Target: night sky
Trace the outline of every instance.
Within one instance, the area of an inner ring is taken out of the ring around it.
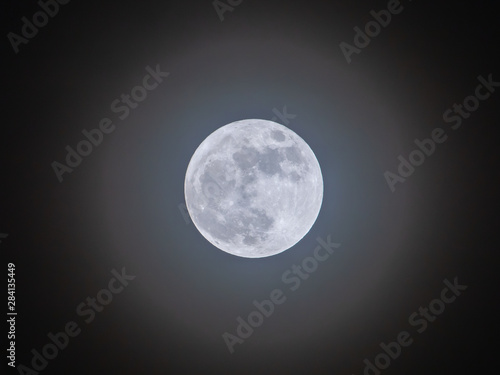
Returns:
[[[4,364],[8,374],[343,374],[348,375],[481,373],[497,365],[500,304],[498,300],[498,137],[500,90],[498,14],[493,1],[434,3],[414,0],[368,1],[107,1],[8,1],[3,4],[3,98],[2,103],[0,233],[4,288],[8,292],[8,263],[15,264],[15,324],[4,323]],[[290,128],[307,142],[320,162],[324,183],[323,205],[315,224],[302,240],[282,254],[258,259],[235,257],[212,246],[196,229],[185,210],[184,179],[189,160],[200,143],[217,128],[248,117],[272,120]],[[319,247],[327,257],[310,272],[293,271],[308,265]],[[15,368],[5,356],[13,340],[15,349]]]

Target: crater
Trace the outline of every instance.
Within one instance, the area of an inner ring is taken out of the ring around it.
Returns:
[[[287,159],[293,163],[300,164],[302,164],[304,161],[300,151],[298,147],[289,147],[285,148],[285,154]]]
[[[283,159],[278,150],[267,147],[261,155],[260,153],[260,158],[258,166],[261,171],[269,175],[273,175],[281,172],[282,171],[280,163]]]
[[[272,131],[271,136],[273,139],[279,142],[281,142],[285,140],[285,134],[284,136],[283,132],[277,130],[273,130],[275,131]]]
[[[301,178],[299,174],[296,172],[295,171],[291,172],[288,176],[292,181],[296,182],[300,180],[301,180]]]
[[[239,167],[241,169],[245,170],[251,168],[259,162],[259,155],[258,151],[253,148],[245,148],[240,151],[235,152],[233,155],[233,159]]]

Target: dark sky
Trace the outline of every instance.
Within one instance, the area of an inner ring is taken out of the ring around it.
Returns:
[[[15,263],[15,364],[33,368],[33,350],[43,353],[53,335],[75,322],[78,334],[65,340],[54,359],[39,360],[40,374],[364,374],[441,374],[481,372],[497,364],[499,324],[498,284],[498,138],[500,86],[498,51],[499,24],[494,1],[436,3],[412,0],[390,1],[220,1],[231,9],[219,16],[212,1],[69,1],[35,31],[23,25],[42,9],[36,1],[8,1],[3,4],[2,186],[0,204],[0,246],[5,290],[9,263]],[[218,127],[246,118],[275,118],[307,141],[321,164],[324,182],[324,203],[314,227],[298,244],[280,255],[258,259],[239,258],[218,250],[202,237],[183,212],[185,170],[197,146]],[[253,302],[266,300],[278,288],[286,299],[230,352],[222,334],[237,335],[237,326],[257,309]],[[314,253],[319,239],[342,244],[293,290],[281,277]],[[364,43],[353,28],[367,25],[372,37],[346,59],[339,45]],[[406,331],[410,343],[390,359],[380,345],[396,341]],[[371,13],[388,9],[395,11],[387,25],[376,31]],[[69,156],[75,167],[66,166],[68,149],[77,150],[79,144],[84,157]],[[468,286],[455,296],[443,280]],[[89,308],[87,299],[97,297],[109,304]],[[128,105],[122,103],[122,93],[140,98]],[[419,152],[415,140],[426,143],[429,156]],[[112,281],[122,270],[134,280]],[[90,152],[84,133],[95,139]],[[31,373],[7,366],[8,373]],[[417,166],[398,166],[412,159]],[[387,171],[395,183],[391,191]],[[38,24],[46,20],[38,13]]]

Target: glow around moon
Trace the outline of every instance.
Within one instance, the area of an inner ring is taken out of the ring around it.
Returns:
[[[221,250],[241,257],[256,258],[270,256],[284,251],[293,246],[306,235],[314,223],[320,211],[323,195],[323,181],[320,166],[313,152],[304,140],[284,126],[268,120],[250,119],[231,123],[218,129],[207,137],[194,153],[187,169],[185,181],[185,196],[187,208],[195,226],[208,241]]]

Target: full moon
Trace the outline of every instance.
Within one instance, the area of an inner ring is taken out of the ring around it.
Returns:
[[[201,234],[212,244],[223,251],[240,257],[255,258],[271,256],[285,251],[301,240],[309,231],[319,214],[323,197],[323,181],[320,166],[313,152],[304,140],[291,130],[284,126],[274,122],[260,119],[248,119],[231,123],[216,130],[205,139],[196,150],[191,159],[187,169],[184,186],[186,205],[193,222]]]

